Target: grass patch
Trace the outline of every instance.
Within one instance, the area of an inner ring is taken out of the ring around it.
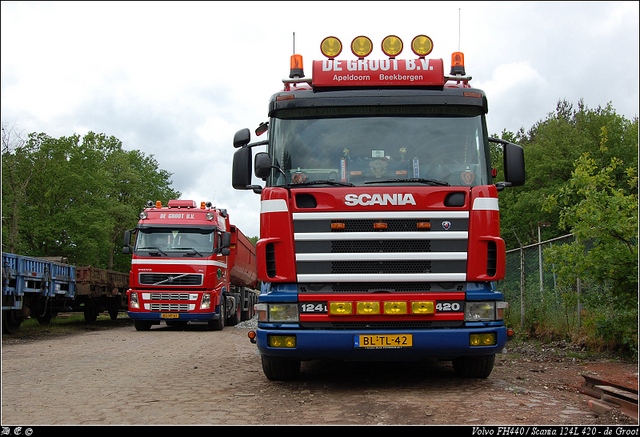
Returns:
[[[109,315],[105,313],[98,315],[95,323],[87,323],[85,322],[83,313],[60,313],[56,317],[52,318],[49,324],[45,325],[40,324],[36,319],[28,319],[23,321],[18,332],[11,334],[2,333],[2,340],[19,339],[35,339],[61,335],[66,335],[104,329],[111,329],[117,327],[133,325],[133,321],[122,311],[116,320],[111,320]]]

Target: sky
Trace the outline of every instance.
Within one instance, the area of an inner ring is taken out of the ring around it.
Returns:
[[[182,199],[210,202],[229,211],[231,221],[249,237],[259,236],[259,196],[250,191],[235,191],[231,185],[232,140],[235,132],[246,127],[253,129],[266,120],[269,97],[282,89],[282,79],[288,77],[290,57],[294,50],[303,56],[306,76],[311,76],[311,61],[322,59],[319,44],[327,36],[339,37],[345,47],[339,59],[356,59],[347,49],[352,39],[362,34],[372,39],[375,48],[369,59],[385,59],[379,48],[383,37],[394,34],[405,42],[405,50],[398,58],[413,58],[409,45],[414,36],[426,33],[435,44],[429,58],[443,58],[447,73],[453,51],[464,51],[467,75],[474,77],[470,85],[485,90],[490,105],[487,120],[489,134],[528,129],[554,111],[560,99],[576,106],[581,98],[590,109],[610,103],[617,113],[629,119],[638,116],[639,2],[388,2],[146,2],[1,2],[1,121],[25,136],[33,131],[57,138],[91,131],[120,139],[125,150],[138,150],[156,159],[160,168],[172,173],[172,188],[182,193]]]

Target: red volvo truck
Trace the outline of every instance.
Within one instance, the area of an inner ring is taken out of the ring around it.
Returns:
[[[258,293],[255,289],[257,282],[256,253],[253,245],[243,233],[230,223],[227,211],[202,202],[199,208],[193,200],[170,200],[167,206],[150,202],[141,214],[137,229],[125,231],[123,253],[133,253],[128,293],[128,316],[134,320],[136,330],[147,330],[163,321],[170,326],[191,323],[208,324],[212,329],[221,330],[226,325],[234,325],[253,316]],[[131,234],[135,232],[135,243],[131,245]]]
[[[261,195],[260,238],[257,244],[258,278],[264,283],[258,306],[258,329],[250,335],[261,353],[263,372],[272,381],[296,377],[302,360],[327,358],[345,360],[415,360],[433,358],[452,361],[456,373],[469,377],[486,377],[491,373],[496,353],[501,352],[512,332],[504,326],[503,313],[507,303],[493,284],[505,275],[505,246],[500,234],[498,191],[525,183],[523,148],[517,145],[489,137],[486,126],[487,98],[482,90],[470,87],[462,52],[453,53],[450,75],[444,73],[443,60],[426,58],[433,46],[430,37],[419,35],[410,44],[416,58],[398,59],[403,43],[397,36],[386,37],[382,44],[387,59],[366,59],[374,46],[368,37],[356,37],[350,46],[357,59],[341,60],[342,43],[332,36],[322,41],[321,50],[328,59],[313,61],[311,79],[304,76],[302,56],[292,55],[290,77],[284,81],[284,89],[270,97],[268,123],[262,123],[255,133],[269,132],[267,140],[251,143],[248,128],[236,132],[232,182],[235,189],[249,189]],[[489,141],[500,143],[504,162],[504,182],[494,182]],[[252,165],[257,178],[266,181],[266,186],[252,184]],[[253,156],[252,147],[266,145],[266,151]]]

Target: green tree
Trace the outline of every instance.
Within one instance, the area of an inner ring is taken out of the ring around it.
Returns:
[[[505,190],[500,193],[501,211],[501,231],[508,248],[518,247],[514,231],[525,245],[537,242],[537,230],[539,222],[548,222],[552,225],[542,229],[542,239],[546,239],[560,236],[567,231],[561,224],[560,209],[543,209],[546,199],[562,190],[571,178],[576,162],[584,153],[588,153],[601,167],[606,164],[614,157],[621,159],[629,167],[637,168],[638,132],[638,123],[637,118],[631,121],[617,114],[610,104],[602,108],[590,109],[580,101],[576,110],[570,103],[560,100],[557,105],[555,112],[548,114],[547,118],[538,122],[527,132],[522,129],[516,133],[503,131],[500,138],[520,144],[524,148],[527,178],[524,186]],[[625,178],[624,169],[617,167],[610,176],[619,183]],[[600,150],[602,128],[606,128],[607,144],[605,149]],[[500,156],[499,152],[494,159],[494,165],[501,170]]]
[[[575,284],[577,279],[586,282],[604,284],[604,290],[594,291],[583,298],[590,302],[592,308],[598,308],[596,319],[596,333],[611,345],[637,354],[638,256],[638,223],[637,168],[624,166],[622,159],[613,156],[607,165],[602,166],[598,163],[608,151],[607,128],[601,127],[600,158],[594,158],[586,151],[577,161],[569,183],[555,195],[548,198],[545,206],[546,210],[559,209],[560,225],[575,234],[575,241],[571,244],[554,246],[544,251],[546,260],[553,264],[559,283],[567,285]]]
[[[3,177],[3,235],[8,235],[9,239],[3,239],[3,250],[33,256],[67,256],[72,263],[125,271],[129,268],[130,258],[121,254],[123,231],[135,226],[139,213],[148,199],[167,201],[181,194],[170,188],[170,173],[160,169],[156,160],[136,150],[127,152],[116,137],[90,132],[82,138],[78,135],[56,139],[43,134],[30,134],[27,141],[15,141],[3,127],[3,151],[2,155]]]
[[[28,141],[23,138],[12,128],[7,127],[3,123],[2,130],[2,231],[3,237],[2,241],[3,249],[10,252],[20,252],[25,249],[21,244],[19,236],[21,217],[21,206],[26,203],[28,187],[32,179],[42,170],[46,160],[40,159],[39,154],[39,146],[47,137],[43,134],[38,135],[32,134]]]
[[[638,276],[638,248],[637,244],[638,224],[637,169],[633,167],[625,167],[621,159],[614,157],[603,167],[587,151],[577,160],[575,169],[568,184],[559,191],[558,195],[549,196],[545,205],[546,210],[559,209],[560,225],[574,234],[576,239],[572,245],[556,246],[546,251],[549,260],[557,265],[556,270],[562,281],[573,283],[577,278],[587,276],[599,281],[616,284],[614,293],[626,301],[630,298],[637,298]],[[606,128],[603,127],[602,153],[606,151]],[[622,181],[618,181],[616,176],[621,168],[626,176]]]

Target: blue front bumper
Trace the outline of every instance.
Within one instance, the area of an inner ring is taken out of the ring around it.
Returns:
[[[278,328],[258,328],[256,342],[260,353],[268,356],[297,358],[302,360],[323,358],[358,361],[376,361],[393,360],[450,359],[463,356],[499,354],[507,343],[507,334],[505,325],[492,326],[454,329],[440,329],[418,330],[407,329],[389,330],[313,330]],[[360,335],[389,335],[412,334],[412,347],[398,348],[366,348],[356,347],[356,338]],[[296,348],[275,348],[267,346],[267,335],[296,335]],[[497,333],[497,345],[472,347],[468,343],[470,334],[483,334],[486,333]]]

